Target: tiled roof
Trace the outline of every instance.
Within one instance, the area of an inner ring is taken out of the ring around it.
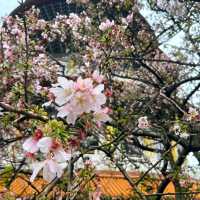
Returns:
[[[120,172],[116,171],[100,171],[96,172],[98,178],[98,182],[101,187],[102,194],[108,196],[116,197],[117,196],[129,197],[132,193],[132,188],[129,184],[127,180],[125,180],[123,176]],[[131,176],[129,177],[133,178],[133,179],[138,177],[140,173],[136,172],[132,172],[128,174]],[[94,184],[92,184],[93,188],[95,187]]]
[[[102,194],[106,196],[119,197],[119,196],[127,198],[131,196],[134,196],[133,190],[131,186],[121,173],[118,171],[100,171],[96,172],[97,176],[99,179],[98,183],[100,184],[101,188]],[[156,193],[156,192],[159,182],[158,180],[153,180],[155,181],[150,180],[148,181],[144,181],[144,184],[140,186],[139,186],[141,191],[145,194],[149,194]],[[175,191],[173,183],[169,183],[164,192],[165,193],[174,193]],[[133,172],[129,172],[129,176],[134,180],[137,180],[141,174],[140,172],[135,171]],[[149,191],[148,192],[147,187],[149,186],[151,187]],[[94,189],[94,185],[92,185],[93,187]]]
[[[42,179],[39,179],[35,181],[30,185],[30,183],[28,179],[26,178],[22,178],[18,177],[18,178],[14,180],[10,187],[10,190],[14,193],[18,195],[16,196],[30,196],[36,193],[37,193],[37,191],[41,192],[44,187],[47,183]]]
[[[100,186],[102,194],[102,195],[114,197],[123,197],[127,198],[134,195],[132,187],[130,186],[128,182],[123,176],[120,172],[116,171],[96,171],[97,179],[94,180],[89,183],[94,191],[98,183]],[[44,187],[45,187],[46,183],[43,179],[39,179],[35,181],[31,184],[28,179],[22,176],[15,179],[12,183],[10,187],[10,192],[14,193],[16,197],[28,197],[33,195],[38,192],[37,191],[41,192]],[[154,180],[156,181],[147,181],[146,180],[145,185],[149,185],[152,187],[151,191],[147,191],[145,186],[140,188],[145,194],[149,194],[156,193],[157,188],[159,181]],[[174,185],[171,181],[166,188],[164,192],[165,193],[175,193]],[[133,180],[138,178],[140,174],[139,172],[130,172],[129,175]],[[0,194],[4,189],[1,183],[0,184]],[[197,191],[197,187],[194,183],[193,191]],[[196,199],[200,199],[200,195],[196,195]],[[98,182],[97,184],[97,180],[98,178]]]
[[[28,197],[33,195],[39,191],[40,193],[46,184],[46,182],[42,179],[38,179],[36,180],[32,183],[29,182],[28,178],[21,176],[22,177],[17,177],[11,184],[9,191],[10,192],[14,194],[16,195],[14,196],[24,197]],[[0,182],[0,193],[4,191],[5,191],[5,189]]]

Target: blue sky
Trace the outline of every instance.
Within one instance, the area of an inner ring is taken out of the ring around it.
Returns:
[[[0,17],[2,17],[6,15],[10,14],[11,11],[19,5],[18,1],[16,0],[0,0]]]

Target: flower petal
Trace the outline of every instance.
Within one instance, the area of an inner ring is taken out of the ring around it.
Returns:
[[[56,172],[52,172],[50,169],[49,162],[48,160],[47,162],[43,169],[43,179],[50,183],[52,181],[56,178]]]
[[[67,161],[71,158],[71,154],[66,153],[62,148],[57,149],[59,150],[54,151],[54,159],[58,162],[63,162]]]
[[[37,152],[39,148],[38,148],[37,144],[37,140],[36,140],[32,137],[31,137],[26,140],[25,141],[23,144],[23,149],[28,152],[33,153]]]
[[[98,94],[102,92],[104,89],[104,85],[102,84],[100,84],[94,88],[93,92],[94,94]]]
[[[58,82],[61,87],[65,89],[66,88],[72,88],[74,83],[72,80],[69,80],[63,77],[58,77]]]
[[[68,117],[67,115],[67,120],[68,124],[70,124],[74,125],[76,120],[78,117],[79,116],[75,113],[69,113]]]
[[[30,180],[32,183],[39,172],[44,166],[45,165],[45,161],[41,162],[35,162],[32,164],[33,172],[30,178]]]
[[[52,144],[52,138],[50,137],[44,137],[40,139],[37,144],[38,147],[42,153],[48,153],[50,151]]]

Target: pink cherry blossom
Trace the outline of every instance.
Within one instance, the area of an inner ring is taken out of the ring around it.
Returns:
[[[128,23],[131,23],[133,19],[133,13],[130,13],[126,18]]]
[[[63,118],[67,116],[67,122],[70,124],[75,124],[75,122],[78,117],[78,113],[76,113],[74,107],[73,109],[72,105],[68,104],[64,106],[60,108],[59,107],[59,111],[57,115],[57,116]]]
[[[142,129],[149,128],[150,126],[148,121],[147,116],[143,116],[145,117],[140,117],[138,120],[138,127]]]
[[[45,28],[47,24],[47,22],[45,20],[41,19],[39,20],[38,20],[34,28],[40,30],[46,29]]]
[[[81,114],[85,112],[85,113],[89,113],[91,110],[91,104],[92,106],[91,97],[91,93],[87,92],[77,92],[74,96],[72,100],[72,101],[71,105],[74,110],[75,113]]]
[[[103,76],[98,73],[100,72],[96,71],[92,74],[93,78],[86,78],[84,79],[80,77],[75,81],[77,82],[69,81],[64,78],[60,78],[58,79],[58,83],[54,85],[54,87],[50,89],[50,92],[54,94],[55,98],[55,102],[61,106],[56,108],[58,111],[57,116],[63,118],[67,117],[66,118],[67,122],[74,125],[76,121],[82,114],[87,113],[92,113],[101,110],[103,105],[106,103],[106,97],[104,93],[104,84],[97,84],[103,81]]]
[[[37,147],[38,142],[42,136],[42,133],[40,129],[36,129],[35,134],[33,137],[30,137],[26,140],[25,141],[22,146],[25,151],[31,153],[36,153],[39,149],[38,145]]]
[[[76,80],[78,81],[75,83],[75,88],[77,91],[86,92],[84,91],[89,91],[93,89],[93,83],[92,79],[89,78],[83,79],[80,77]]]
[[[22,32],[18,27],[13,27],[12,31],[11,29],[11,34],[21,36]]]
[[[37,140],[33,137],[31,137],[26,140],[25,141],[23,144],[22,148],[23,146],[23,148],[26,152],[35,153],[39,150],[38,145],[37,147],[38,140]]]
[[[65,165],[58,163],[53,159],[47,159],[45,160],[40,162],[36,161],[37,162],[32,163],[33,172],[30,178],[30,180],[32,183],[40,171],[42,168],[43,170],[43,178],[48,182],[49,182],[53,181],[56,177],[59,178],[62,176]]]
[[[38,141],[37,146],[42,153],[47,154],[50,152],[54,153],[53,154],[53,158],[58,162],[64,162],[70,159],[71,155],[65,152],[64,150],[59,143],[54,140],[53,138],[49,137],[44,137],[42,138]]]
[[[102,194],[101,187],[98,185],[96,189],[92,194],[91,192],[90,199],[91,200],[100,200],[100,198]]]
[[[14,63],[15,58],[14,49],[17,48],[13,45],[8,44],[10,43],[4,42],[3,45],[4,50],[5,48],[4,54],[5,52],[5,57],[8,61],[12,63],[13,61]]]
[[[100,74],[98,70],[95,70],[92,75],[93,80],[97,82],[97,83],[101,83],[103,81],[104,77],[101,75]]]
[[[100,110],[95,112],[94,115],[94,120],[97,122],[98,126],[101,126],[102,122],[108,122],[112,120],[109,116],[108,114],[109,112],[109,108],[104,108]]]
[[[104,93],[102,93],[104,89],[104,85],[102,84],[100,84],[94,88],[92,92],[92,97],[91,95],[92,99],[91,110],[94,111],[100,110],[102,105],[104,105],[106,102],[106,97]]]
[[[58,105],[62,105],[66,103],[72,98],[74,91],[74,82],[72,81],[70,81],[63,77],[59,77],[58,80],[58,84],[55,84],[60,87],[55,87],[50,89],[50,92],[54,94],[56,98],[55,97],[55,101]]]
[[[195,120],[198,118],[199,114],[199,111],[198,113],[197,109],[190,107],[189,108],[188,113],[186,117],[186,118],[188,121]]]
[[[67,24],[71,27],[69,28],[72,28],[73,31],[77,30],[79,26],[81,23],[81,19],[78,15],[74,13],[70,13],[68,19],[66,20]]]
[[[126,18],[122,18],[122,23],[126,25],[127,25],[132,22],[133,18],[133,13],[129,14]]]
[[[113,26],[115,25],[113,24],[115,24],[113,20],[111,21],[108,19],[107,18],[105,22],[101,22],[100,26],[99,24],[99,28],[101,31],[105,31]]]

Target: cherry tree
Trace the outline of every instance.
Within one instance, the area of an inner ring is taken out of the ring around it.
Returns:
[[[139,2],[131,0],[93,1],[66,1],[67,5],[73,3],[81,4],[83,9],[80,13],[70,13],[66,15],[57,14],[56,18],[51,21],[46,21],[40,18],[40,10],[34,7],[28,11],[22,2],[23,14],[18,16],[9,16],[4,18],[4,24],[1,29],[0,76],[1,80],[0,91],[0,121],[1,175],[8,189],[17,176],[23,174],[30,178],[29,185],[41,175],[47,183],[46,189],[32,197],[39,199],[49,194],[52,189],[61,185],[65,194],[56,198],[67,199],[78,199],[79,191],[86,189],[86,184],[95,178],[95,163],[84,159],[87,154],[96,150],[103,153],[110,165],[116,168],[122,173],[133,189],[134,198],[143,199],[158,199],[165,198],[164,190],[171,181],[174,185],[176,199],[191,199],[191,195],[195,195],[188,189],[181,185],[182,176],[189,177],[187,171],[189,167],[186,163],[187,157],[191,152],[200,162],[199,151],[199,124],[200,116],[198,107],[199,103],[198,99],[194,102],[190,100],[199,93],[199,27],[198,23],[199,15],[199,4],[194,1],[188,2],[172,1],[168,4],[164,1],[143,1]],[[148,175],[153,173],[162,177],[158,184],[156,193],[145,193],[140,186]],[[67,61],[63,62],[48,50],[49,45],[55,42],[65,44]],[[173,46],[169,48],[171,52],[167,55],[159,47],[179,33],[183,33],[183,43],[179,46]],[[104,198],[98,184],[95,190],[86,198],[99,200]],[[139,12],[144,9],[149,9],[155,19],[151,20],[151,26]],[[128,174],[129,170],[137,170],[142,167],[144,171],[137,180],[132,180]]]

